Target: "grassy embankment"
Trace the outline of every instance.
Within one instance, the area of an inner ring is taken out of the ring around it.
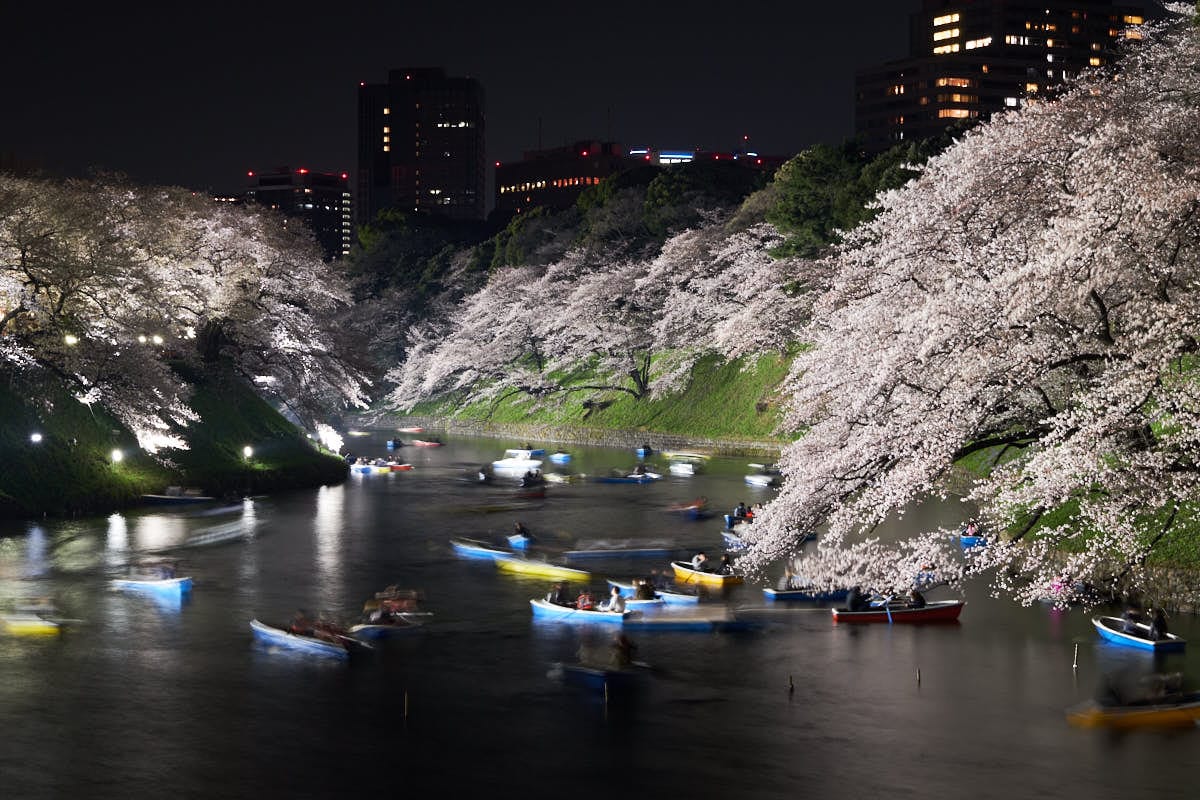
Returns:
[[[584,398],[594,395],[590,392],[563,392],[546,401],[515,393],[499,402],[486,402],[460,405],[451,397],[419,405],[410,412],[415,415],[443,417],[500,424],[527,424],[658,432],[693,438],[756,441],[788,441],[774,431],[779,420],[779,388],[791,362],[788,356],[763,356],[743,370],[743,362],[725,362],[711,357],[697,364],[688,387],[680,393],[656,399],[638,399],[622,391],[605,392],[602,400],[585,405]],[[598,383],[597,376],[583,369],[561,380],[569,387]]]
[[[309,440],[242,381],[224,373],[198,378],[192,406],[202,418],[182,432],[191,449],[163,452],[169,460],[165,465],[139,449],[134,435],[100,408],[84,406],[65,393],[53,398],[48,412],[42,403],[30,403],[10,387],[0,384],[0,517],[22,517],[103,512],[137,503],[141,494],[162,492],[168,485],[195,487],[210,495],[278,490],[340,482],[347,475],[344,460],[318,451]],[[114,448],[122,451],[123,459],[117,464],[111,459]],[[255,451],[250,459],[243,458],[242,448],[248,445]],[[29,440],[34,431],[43,435],[39,444]]]

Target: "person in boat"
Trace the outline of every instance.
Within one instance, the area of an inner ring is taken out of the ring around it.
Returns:
[[[1154,641],[1164,640],[1167,638],[1168,630],[1164,609],[1161,606],[1154,609],[1149,631],[1149,638]]]
[[[862,592],[859,586],[854,586],[849,589],[847,597],[847,609],[852,612],[864,611],[868,609],[869,605],[867,597]]]
[[[926,601],[922,593],[915,588],[909,590],[907,597],[907,605],[911,608],[917,609],[926,607]]]
[[[557,605],[568,606],[573,605],[569,596],[566,583],[562,581],[557,581],[552,587],[546,597],[546,601]]]
[[[609,598],[606,602],[601,604],[599,610],[603,611],[619,613],[623,614],[626,610],[626,601],[619,587],[613,585]]]
[[[1126,609],[1122,616],[1123,623],[1122,628],[1122,632],[1133,635],[1139,635],[1139,630],[1138,625],[1141,621],[1142,617],[1141,613],[1135,608],[1131,606]]]
[[[733,564],[732,557],[728,552],[722,555],[721,560],[716,572],[721,575],[735,575],[735,569]]]
[[[665,573],[661,572],[655,568],[651,568],[647,581],[653,590],[667,589],[669,585],[669,581]]]
[[[800,579],[792,569],[790,565],[785,565],[785,571],[778,584],[778,589],[782,591],[793,590],[799,588]]]
[[[315,627],[314,623],[303,609],[298,609],[294,614],[288,628],[289,632],[297,635],[306,636],[313,636]]]
[[[641,579],[637,581],[635,592],[635,599],[646,600],[654,599],[655,593],[653,586],[645,579]]]
[[[634,475],[645,475],[647,471],[644,464],[638,464],[634,469]]]
[[[633,655],[637,648],[635,644],[622,632],[618,631],[614,636],[612,646],[612,666],[619,668],[623,668],[631,666],[633,662]]]
[[[575,607],[580,610],[594,610],[595,606],[594,598],[590,591],[585,588],[577,597],[575,603]]]
[[[520,521],[516,521],[514,524],[514,535],[523,537],[527,539],[531,539],[533,538],[526,526]]]
[[[736,519],[746,519],[748,515],[748,510],[744,502],[739,502],[733,511],[732,516]]]
[[[692,569],[699,571],[705,572],[709,571],[708,560],[705,551],[700,551],[692,558]]]
[[[979,535],[979,527],[977,522],[975,519],[971,519],[966,526],[964,530],[964,535],[970,537],[975,537]]]

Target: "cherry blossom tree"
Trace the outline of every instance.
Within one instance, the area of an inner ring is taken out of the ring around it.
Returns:
[[[187,403],[188,385],[169,362],[220,356],[294,406],[308,408],[363,402],[363,378],[331,345],[335,314],[347,304],[340,280],[323,265],[310,238],[284,226],[279,218],[250,210],[221,207],[183,190],[136,187],[118,178],[61,182],[0,177],[0,369],[28,380],[49,379],[67,383],[83,403],[101,403],[147,443],[168,437],[171,428],[195,418]]]
[[[936,563],[956,578],[948,531],[928,530],[897,546],[880,546],[872,531],[930,494],[945,494],[947,476],[964,457],[986,454],[995,467],[973,481],[967,498],[979,507],[987,528],[1008,533],[969,562],[970,568],[992,570],[996,588],[1029,603],[1055,589],[1089,583],[1116,591],[1146,586],[1146,559],[1195,528],[1200,458],[1200,391],[1195,368],[1200,336],[1200,86],[1200,39],[1184,17],[1144,31],[1116,72],[1092,71],[1059,98],[994,118],[930,161],[916,181],[879,197],[879,215],[847,236],[827,265],[833,277],[815,302],[813,322],[803,336],[815,345],[797,358],[789,384],[791,404],[784,426],[806,433],[782,455],[785,485],[746,533],[753,545],[743,563],[758,569],[797,551],[801,534],[826,525],[819,554],[804,562],[814,578],[829,585],[853,578],[878,586],[902,587],[925,564]],[[1053,599],[1070,600],[1070,588]]]

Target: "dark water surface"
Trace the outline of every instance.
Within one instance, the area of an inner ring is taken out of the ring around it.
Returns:
[[[552,485],[545,501],[512,510],[493,510],[520,501],[512,487],[486,488],[458,480],[464,464],[491,461],[516,442],[449,438],[446,448],[399,450],[414,472],[351,477],[343,486],[256,499],[231,508],[138,512],[82,521],[10,524],[0,530],[0,604],[35,595],[53,595],[64,615],[86,621],[54,639],[0,636],[0,795],[7,798],[342,797],[374,792],[450,797],[605,798],[638,795],[759,798],[860,797],[1132,798],[1186,796],[1200,760],[1200,731],[1119,734],[1071,729],[1063,710],[1093,693],[1105,672],[1155,669],[1150,656],[1099,644],[1083,610],[1062,613],[991,599],[982,585],[968,586],[961,624],[945,626],[834,626],[826,609],[763,608],[761,584],[739,587],[727,604],[754,607],[761,626],[747,633],[640,633],[637,656],[657,668],[633,695],[610,698],[563,684],[554,663],[572,661],[587,633],[567,626],[532,623],[528,599],[544,594],[548,583],[501,574],[489,563],[456,559],[447,541],[456,536],[500,539],[519,518],[550,548],[599,539],[663,540],[720,553],[720,519],[689,522],[664,513],[665,506],[707,494],[718,511],[766,499],[765,491],[743,486],[744,461],[721,459],[700,475],[647,485]],[[423,589],[435,617],[426,629],[348,663],[273,651],[252,641],[248,620],[284,621],[299,607],[349,621],[374,592],[391,583]],[[108,589],[107,580],[134,555],[169,547],[196,581],[191,599],[178,609]],[[636,463],[631,453],[576,448],[572,471],[599,472]],[[628,579],[661,561],[587,563],[600,590],[605,576]],[[928,516],[949,523],[964,513],[951,504],[924,506],[895,528]],[[1156,666],[1198,678],[1192,657],[1182,653]],[[347,441],[356,453],[384,454],[381,434]],[[1189,617],[1172,619],[1174,631],[1198,639],[1200,628]],[[247,537],[202,546],[193,543],[242,533]]]

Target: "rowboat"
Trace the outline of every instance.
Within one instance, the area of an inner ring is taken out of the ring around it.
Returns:
[[[555,453],[550,454],[548,458],[552,463],[563,464],[568,463],[572,458],[571,454],[557,450]]]
[[[412,440],[412,445],[419,447],[439,447],[443,445],[442,442],[434,440],[425,440],[416,439]]]
[[[849,589],[842,589],[823,591],[802,588],[779,590],[767,587],[763,589],[765,600],[770,601],[804,601],[827,602],[839,602],[845,600],[848,594]]]
[[[666,509],[669,512],[679,514],[689,519],[697,520],[710,518],[715,513],[703,503],[699,501],[695,501],[687,504],[677,504],[670,506]]]
[[[668,470],[672,475],[684,477],[694,476],[696,473],[696,466],[693,462],[679,461],[675,461],[668,464]]]
[[[742,576],[735,574],[724,574],[705,572],[692,568],[691,563],[679,561],[672,561],[671,565],[674,571],[676,581],[682,585],[697,584],[712,588],[722,588],[743,583]]]
[[[111,580],[110,585],[116,590],[140,592],[153,595],[167,599],[180,599],[192,589],[192,577],[164,578],[145,578],[131,577]]]
[[[586,583],[590,578],[590,574],[586,571],[571,568],[542,561],[529,559],[513,554],[501,554],[494,557],[495,565],[502,571],[516,574],[553,580],[560,580],[582,582]]]
[[[1067,713],[1067,721],[1076,727],[1121,729],[1150,728],[1193,727],[1200,724],[1200,692],[1189,692],[1154,701],[1121,705],[1107,705],[1092,700],[1069,709]]]
[[[687,461],[699,463],[709,460],[711,455],[693,452],[685,452],[665,451],[661,454],[670,460],[681,461]]]
[[[269,625],[254,619],[249,624],[256,639],[270,645],[330,657],[343,659],[348,658],[349,654],[344,644],[336,644],[319,638],[294,634],[282,628]]]
[[[406,464],[390,464],[389,467],[391,472],[407,471],[411,471],[414,467],[410,464],[404,463]]]
[[[739,536],[726,530],[722,530],[722,535],[725,548],[729,551],[734,552],[739,552],[748,548],[749,544]]]
[[[506,449],[504,458],[492,462],[493,473],[509,477],[520,477],[529,472],[540,469],[543,461],[533,458],[533,451],[525,449]]]
[[[658,596],[648,599],[625,598],[626,608],[632,610],[654,610],[666,605],[666,601],[662,596]]]
[[[627,610],[623,612],[592,610],[582,610],[569,606],[558,605],[539,599],[531,599],[530,602],[534,619],[538,620],[562,622],[574,624],[592,624],[621,625],[630,619],[641,615],[639,611]]]
[[[833,608],[831,611],[834,622],[857,623],[916,623],[956,621],[966,601],[956,600],[928,602],[924,607],[910,607],[905,604],[892,604],[876,607],[861,611]]]
[[[696,605],[699,601],[699,596],[695,594],[689,594],[674,592],[660,588],[655,590],[655,598],[661,598],[667,605]],[[609,586],[616,586],[623,597],[632,598],[636,596],[636,586],[628,582],[622,582],[609,579],[607,582]]]
[[[627,690],[633,688],[641,671],[634,668],[600,667],[581,664],[563,665],[563,676],[564,682],[599,692],[611,692],[615,690]]]
[[[425,428],[418,426],[409,426],[407,427],[401,427],[397,429],[399,432],[412,433],[419,433],[424,432]]]
[[[515,550],[528,550],[534,539],[526,534],[514,534],[507,537],[508,544]]]
[[[1130,623],[1135,629],[1134,633],[1125,633],[1125,619],[1108,616],[1092,617],[1092,623],[1103,640],[1119,645],[1143,649],[1155,652],[1179,652],[1185,650],[1186,640],[1176,635],[1167,633],[1165,638],[1155,640],[1150,637],[1150,625],[1143,623]]]
[[[483,542],[469,539],[457,539],[449,541],[456,555],[466,558],[485,560],[491,560],[497,557],[503,557],[512,556],[512,552],[508,550],[502,550]]]
[[[143,503],[150,505],[189,505],[206,503],[216,501],[215,497],[196,494],[144,494],[140,496]]]
[[[960,534],[958,537],[960,545],[964,549],[986,546],[987,542],[987,537],[983,535],[972,535]]]

